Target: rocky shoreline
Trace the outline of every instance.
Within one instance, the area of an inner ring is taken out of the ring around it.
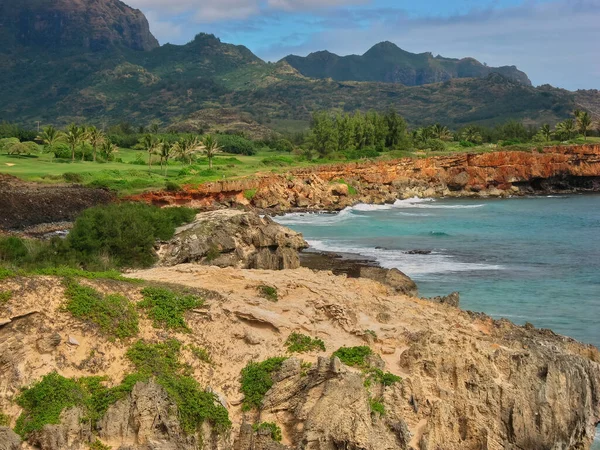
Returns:
[[[377,204],[389,204],[399,199],[418,198],[500,198],[514,196],[560,194],[579,192],[600,192],[600,145],[547,147],[542,151],[500,151],[476,154],[467,153],[418,159],[405,158],[400,160],[351,163],[313,167],[293,170],[286,174],[207,183],[197,186],[188,186],[181,192],[152,192],[130,197],[131,200],[143,201],[162,206],[186,205],[206,209],[237,207],[257,209],[267,214],[308,211],[338,211],[358,203]]]

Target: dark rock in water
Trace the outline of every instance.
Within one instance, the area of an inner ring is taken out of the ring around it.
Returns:
[[[455,307],[459,308],[460,296],[459,292],[454,292],[446,296],[441,296],[429,298],[426,300],[428,300],[435,303],[446,304]]]
[[[389,286],[396,290],[397,292],[412,296],[418,296],[418,289],[416,283],[409,277],[397,269],[386,269],[378,267],[360,267],[360,276],[364,278],[368,278]]]
[[[308,247],[301,234],[278,224],[268,217],[262,218],[255,213],[233,210],[220,210],[198,214],[193,223],[178,228],[173,238],[159,249],[160,264],[166,266],[188,263],[198,263],[215,266],[273,270],[294,269],[300,266],[298,250]]]
[[[423,250],[415,249],[417,250],[412,250],[404,252],[403,252],[404,254],[415,255],[428,255],[432,253],[432,251],[430,250]]]

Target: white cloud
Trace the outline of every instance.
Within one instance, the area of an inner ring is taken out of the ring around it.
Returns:
[[[163,20],[157,12],[153,11],[148,11],[146,14],[152,33],[159,41],[161,43],[171,42],[172,40],[176,40],[182,36],[183,32],[183,25],[167,20]]]

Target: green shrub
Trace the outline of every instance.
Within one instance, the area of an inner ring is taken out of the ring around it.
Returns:
[[[246,155],[250,156],[256,154],[256,148],[254,142],[241,136],[237,135],[217,135],[216,139],[220,148],[225,152],[229,153]]]
[[[29,254],[29,251],[26,245],[24,240],[17,237],[10,236],[8,237],[0,237],[0,261],[19,263],[25,260]]]
[[[181,186],[176,183],[171,181],[167,181],[165,184],[165,190],[169,192],[177,192],[182,190]]]
[[[7,415],[1,412],[0,413],[0,426],[10,427],[11,420],[10,416]]]
[[[81,285],[74,281],[70,280],[65,282],[66,286],[65,294],[67,301],[65,308],[75,317],[97,325],[104,334],[121,339],[125,339],[137,335],[139,331],[138,324],[138,315],[133,304],[126,297],[119,295],[108,295],[104,296],[93,288]]]
[[[227,409],[220,405],[215,395],[204,391],[196,380],[187,375],[190,371],[190,367],[179,362],[179,356],[181,348],[181,343],[175,339],[151,345],[140,340],[128,350],[127,355],[142,376],[154,376],[159,384],[163,387],[173,402],[177,405],[180,422],[184,431],[188,433],[194,433],[205,420],[210,421],[220,433],[232,427],[229,419]]]
[[[428,139],[425,144],[425,148],[426,148],[432,151],[442,151],[446,150],[447,147],[445,142],[439,139]]]
[[[96,439],[95,441],[90,444],[89,449],[92,450],[110,450],[113,448],[109,446],[102,443],[100,440]]]
[[[159,377],[171,375],[184,371],[187,367],[179,362],[179,356],[181,348],[181,343],[175,339],[171,339],[166,341],[154,344],[150,344],[143,341],[138,341],[129,348],[126,354],[127,356],[135,366],[138,372]]]
[[[143,299],[137,306],[147,310],[149,316],[153,321],[155,327],[163,327],[169,329],[183,331],[189,331],[184,315],[188,311],[204,305],[204,301],[192,295],[179,294],[168,289],[152,287],[147,287],[142,290]]]
[[[264,165],[268,166],[283,167],[292,165],[295,161],[293,159],[289,157],[279,156],[273,156],[262,159],[261,163]]]
[[[144,267],[149,266],[155,261],[154,246],[157,239],[168,240],[173,236],[176,227],[186,222],[192,221],[195,216],[195,211],[188,208],[160,208],[140,203],[123,203],[94,207],[86,210],[78,216],[73,227],[66,240],[72,248],[81,254],[84,261],[105,254],[109,256],[117,267]]]
[[[464,148],[468,148],[475,147],[478,145],[474,143],[469,141],[461,140],[459,143],[460,146]]]
[[[71,183],[83,183],[84,179],[82,175],[78,173],[67,172],[62,174],[62,176],[65,181]]]
[[[370,368],[366,371],[367,379],[368,383],[365,384],[369,385],[373,381],[380,383],[384,386],[390,386],[398,382],[402,382],[402,378],[389,372],[384,372],[378,368]]]
[[[314,339],[309,336],[299,333],[295,333],[290,334],[285,344],[287,347],[289,352],[294,353],[301,353],[314,351],[318,350],[325,351],[326,349],[324,342],[320,339]]]
[[[259,363],[251,362],[241,371],[241,390],[244,395],[244,399],[241,407],[245,411],[261,407],[264,396],[273,385],[272,374],[281,369],[283,362],[288,358],[282,357],[274,357]]]
[[[147,380],[149,377],[136,374],[126,376],[121,384],[111,388],[105,387],[106,377],[88,377],[76,379],[66,378],[54,372],[44,376],[42,380],[30,387],[23,390],[16,399],[16,403],[24,409],[17,421],[15,431],[25,439],[33,431],[39,430],[48,424],[58,424],[60,420],[60,415],[63,410],[77,406],[82,408],[85,412],[84,420],[91,422],[92,426],[104,415],[110,405],[123,398],[130,393],[137,382]]]
[[[74,380],[65,378],[54,372],[45,377],[38,383],[29,388],[24,389],[17,397],[15,401],[24,410],[16,422],[15,431],[25,439],[31,432],[42,429],[46,424],[58,424],[60,421],[60,415],[63,410],[72,407],[83,404],[84,398],[84,394],[79,384]]]
[[[373,354],[372,350],[366,346],[359,346],[355,347],[342,347],[334,352],[333,355],[339,358],[341,362],[349,366],[360,367],[367,367],[368,365],[367,358]]]
[[[12,291],[6,290],[0,290],[0,306],[4,305],[6,303],[11,299],[13,294]]]
[[[274,287],[266,285],[260,285],[256,288],[258,289],[260,295],[268,300],[273,302],[277,302],[278,300],[278,292],[276,287]]]
[[[251,189],[244,191],[244,197],[249,201],[251,201],[255,196],[257,192],[257,189]]]
[[[20,141],[18,138],[14,137],[8,137],[0,139],[0,152],[8,152],[8,149],[14,145],[19,143]]]
[[[348,186],[348,191],[349,195],[353,196],[357,194],[357,190],[351,185],[349,183],[342,179],[338,179],[331,182],[332,183],[344,184],[344,185]]]
[[[259,424],[254,424],[252,427],[255,432],[258,432],[264,430],[268,430],[272,439],[277,442],[282,442],[282,432],[280,427],[274,423],[267,422],[263,422]]]
[[[212,361],[209,352],[204,348],[193,345],[189,345],[189,347],[188,347],[194,356],[198,359],[209,364],[213,362]]]
[[[369,400],[370,408],[372,412],[377,413],[382,416],[386,415],[385,414],[385,407],[381,399],[373,399],[373,398]]]

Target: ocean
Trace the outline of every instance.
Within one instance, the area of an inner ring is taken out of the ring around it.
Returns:
[[[600,195],[563,195],[557,196],[499,199],[411,199],[399,201],[392,205],[372,205],[360,204],[336,214],[295,213],[275,218],[278,222],[304,234],[311,247],[317,250],[358,254],[377,260],[382,267],[399,269],[416,281],[421,296],[446,295],[453,291],[460,291],[462,309],[484,312],[495,318],[506,318],[518,324],[529,322],[540,328],[549,328],[556,332],[600,347]],[[598,432],[594,449],[600,449]],[[416,250],[424,254],[410,254]]]

